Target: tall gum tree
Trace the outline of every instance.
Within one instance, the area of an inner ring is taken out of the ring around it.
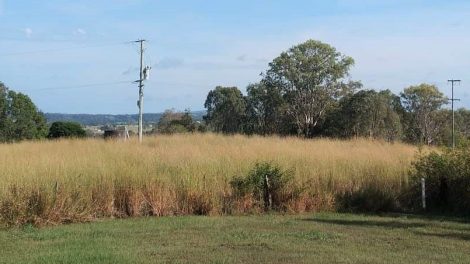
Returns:
[[[335,102],[339,98],[352,89],[360,87],[360,83],[346,80],[349,75],[349,70],[354,64],[354,60],[350,57],[343,55],[330,45],[314,40],[310,40],[293,47],[276,58],[269,65],[268,71],[264,75],[264,82],[278,88],[288,104],[287,113],[292,117],[296,124],[299,136],[303,134],[306,137],[311,137],[313,130],[324,117],[326,112]]]
[[[404,90],[401,94],[403,104],[410,118],[408,127],[415,138],[428,145],[434,144],[439,131],[443,124],[442,118],[438,118],[438,111],[448,102],[448,98],[443,95],[435,85],[425,84],[424,83],[419,85],[406,88]]]
[[[241,133],[243,132],[243,125],[245,120],[246,102],[244,97],[240,90],[236,87],[225,87],[217,86],[215,89],[210,91],[205,102],[204,106],[207,110],[207,114],[203,118],[214,131],[228,134]]]

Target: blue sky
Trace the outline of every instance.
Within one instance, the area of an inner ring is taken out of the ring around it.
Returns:
[[[362,0],[342,0],[320,1],[294,0],[288,1],[272,0],[204,1],[116,0],[112,1],[82,0],[69,1],[59,0],[38,1],[28,0],[0,0],[0,80],[12,89],[24,92],[31,96],[40,109],[47,112],[82,113],[136,113],[137,87],[130,83],[138,78],[138,47],[127,42],[141,38],[148,39],[145,62],[153,67],[150,80],[146,83],[144,112],[159,112],[169,108],[201,110],[208,91],[217,85],[238,86],[243,92],[248,84],[259,81],[259,74],[267,69],[268,63],[283,51],[294,45],[309,39],[317,39],[335,46],[339,51],[354,58],[357,62],[351,73],[351,79],[361,80],[366,88],[387,89],[397,92],[410,85],[426,82],[438,85],[443,92],[450,95],[450,87],[445,81],[450,78],[462,79],[462,84],[456,87],[456,96],[464,100],[457,105],[470,108],[470,1],[456,0]]]

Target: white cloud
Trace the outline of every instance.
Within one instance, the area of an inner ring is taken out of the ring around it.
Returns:
[[[25,35],[27,38],[31,38],[33,34],[33,30],[30,28],[26,28],[24,29],[23,30],[23,31]]]
[[[86,30],[85,30],[81,28],[77,28],[74,32],[74,36],[75,35],[83,36],[87,34]]]

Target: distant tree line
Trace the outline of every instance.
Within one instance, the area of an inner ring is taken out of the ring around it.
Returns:
[[[394,94],[390,90],[378,91],[363,88],[361,83],[350,79],[349,70],[355,64],[353,59],[340,53],[328,44],[313,40],[309,40],[284,52],[270,63],[260,82],[248,86],[245,95],[236,87],[217,87],[209,92],[204,105],[208,113],[203,117],[211,131],[232,134],[237,133],[267,135],[296,135],[308,138],[320,136],[343,138],[365,137],[389,141],[402,140],[407,142],[431,145],[449,145],[451,140],[451,112],[443,107],[448,103],[448,99],[436,86],[425,83],[405,88],[400,94]],[[470,111],[462,108],[455,112],[457,137],[462,138],[470,138]]]
[[[152,132],[166,134],[190,132],[203,132],[207,130],[229,134],[288,135],[296,135],[308,138],[317,137],[353,138],[364,137],[392,141],[400,140],[412,143],[432,145],[451,145],[451,112],[445,106],[449,100],[435,85],[425,83],[405,88],[400,94],[394,94],[390,90],[378,91],[363,88],[361,82],[350,79],[349,71],[354,64],[353,58],[340,53],[333,46],[314,40],[308,40],[282,53],[270,63],[260,82],[247,86],[245,95],[236,87],[225,87],[219,86],[209,92],[204,105],[207,110],[203,118],[204,122],[197,120],[203,113],[197,112],[168,110],[159,117],[157,125]],[[75,137],[84,137],[85,133],[81,125],[74,122],[56,121],[48,128],[44,114],[40,112],[28,96],[11,90],[0,82],[0,142],[11,142],[44,138]],[[470,138],[470,111],[462,108],[455,112],[457,140]],[[94,121],[101,118],[109,121],[115,117],[121,120],[135,119],[130,115],[117,116],[97,115],[77,115],[76,117]]]
[[[64,121],[75,122],[80,124],[84,126],[102,126],[106,125],[110,126],[121,125],[133,125],[138,124],[138,114],[115,114],[75,114],[53,113],[44,113],[48,123],[52,123],[58,121]],[[157,124],[162,116],[162,113],[144,113],[143,116],[146,124],[152,123]],[[191,113],[193,120],[202,120],[202,117],[205,113],[205,111],[193,111]]]

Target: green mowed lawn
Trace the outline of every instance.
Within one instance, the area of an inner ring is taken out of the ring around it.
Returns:
[[[462,219],[441,219],[399,215],[387,217],[323,213],[304,215],[287,215],[200,217],[195,216],[129,219],[123,220],[108,220],[101,222],[67,225],[37,229],[30,227],[0,231],[0,263],[470,263],[470,224]]]

